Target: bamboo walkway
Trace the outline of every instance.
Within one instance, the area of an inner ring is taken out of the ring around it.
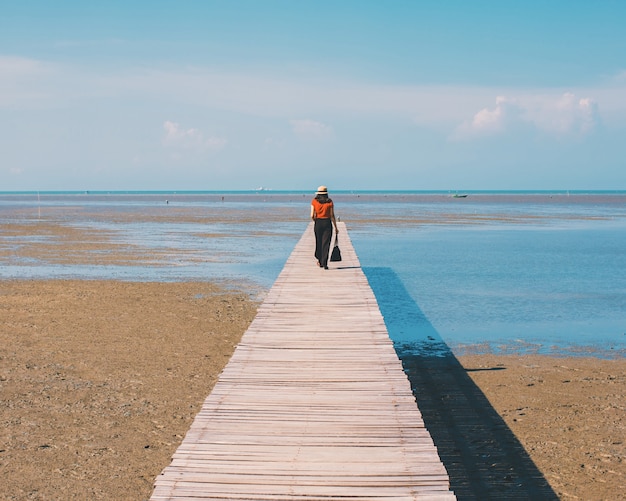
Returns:
[[[419,412],[406,377],[389,338],[380,311],[347,234],[345,224],[339,222],[342,262],[329,264],[329,271],[318,268],[313,257],[314,239],[311,223],[295,248],[187,434],[169,465],[156,480],[151,500],[209,499],[240,500],[456,500],[449,488],[449,478]]]

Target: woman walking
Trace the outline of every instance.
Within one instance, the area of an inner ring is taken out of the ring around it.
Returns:
[[[328,269],[328,263],[331,239],[332,239],[332,226],[338,235],[338,230],[334,212],[334,206],[333,202],[328,196],[328,191],[326,186],[319,186],[311,205],[311,217],[314,222],[314,229],[316,241],[315,257],[316,257],[318,264],[321,268]]]

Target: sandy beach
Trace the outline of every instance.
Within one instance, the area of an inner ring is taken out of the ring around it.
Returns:
[[[467,373],[516,437],[560,499],[602,500],[626,499],[626,397],[626,364],[624,360],[602,360],[591,358],[556,358],[544,356],[511,356],[474,355],[460,357],[460,361]]]
[[[244,294],[226,291],[208,283],[130,283],[111,281],[57,280],[53,281],[3,281],[0,285],[0,387],[2,391],[0,473],[4,482],[1,499],[148,499],[154,479],[167,464],[256,311],[256,304]],[[466,355],[459,361],[524,447],[560,499],[624,499],[626,472],[624,457],[626,373],[626,361],[532,356]]]
[[[246,283],[148,282],[73,279],[17,280],[0,280],[0,479],[0,499],[125,499],[140,500],[149,498],[155,478],[168,463],[257,310],[256,293]],[[518,468],[539,476],[554,495],[536,499],[626,500],[626,417],[626,361],[622,358],[607,360],[594,358],[469,354],[443,362],[420,359],[402,361],[426,421],[461,499],[526,499],[516,485]],[[158,268],[171,254],[117,243],[106,233],[71,224],[79,210],[70,208],[56,211],[48,221],[27,220],[20,212],[0,228],[0,264],[24,259],[57,265],[83,263],[92,266],[114,264]],[[126,220],[126,215],[95,212],[80,217]],[[168,221],[196,217],[189,211],[164,214]]]
[[[1,402],[0,476],[3,480],[0,499],[145,499],[149,497],[154,479],[167,464],[255,313],[256,307],[245,295],[224,291],[207,283],[129,283],[110,281],[5,281],[0,284],[0,374]]]

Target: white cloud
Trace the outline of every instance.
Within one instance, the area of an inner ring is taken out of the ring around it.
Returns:
[[[598,104],[590,98],[582,98],[578,104],[579,124],[581,132],[585,133],[592,130],[597,124],[599,115]]]
[[[523,110],[517,100],[498,95],[494,109],[484,108],[473,115],[472,119],[464,122],[456,129],[453,135],[453,139],[468,139],[472,137],[494,135],[503,133],[509,129],[515,124],[523,121]]]
[[[203,151],[205,150],[218,151],[222,149],[226,146],[227,142],[226,138],[214,137],[205,137],[201,131],[195,128],[186,129],[181,127],[179,123],[168,121],[163,122],[163,128],[165,132],[164,140],[164,144],[169,147],[174,147],[184,149]]]
[[[534,109],[530,110],[530,118],[537,127],[545,131],[559,135],[570,134],[585,134],[591,131],[598,121],[598,107],[596,102],[590,98],[577,98],[572,92],[566,92],[558,98],[553,100],[546,100]]]
[[[598,121],[598,105],[592,98],[578,98],[573,93],[567,92],[557,96],[536,95],[528,94],[513,98],[509,98],[502,96],[497,96],[495,107],[491,108],[485,108],[475,113],[471,120],[464,121],[456,130],[453,139],[468,139],[474,137],[514,132],[523,127],[530,127],[552,135],[583,135],[592,131]]]
[[[476,131],[493,132],[498,132],[504,129],[507,123],[514,119],[518,114],[518,103],[514,100],[508,99],[503,96],[496,97],[496,107],[492,110],[485,108],[475,114],[471,123],[471,128]]]
[[[290,120],[294,133],[299,137],[305,139],[325,139],[331,137],[333,134],[333,130],[330,126],[320,122],[309,119]]]

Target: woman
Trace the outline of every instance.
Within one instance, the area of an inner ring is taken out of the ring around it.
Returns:
[[[334,212],[334,206],[333,202],[328,196],[328,192],[326,186],[319,186],[316,195],[311,204],[311,217],[314,222],[314,229],[316,240],[315,256],[317,260],[318,264],[321,268],[328,269],[328,263],[331,239],[332,239],[332,226],[334,225],[335,231],[338,235],[338,230]]]

